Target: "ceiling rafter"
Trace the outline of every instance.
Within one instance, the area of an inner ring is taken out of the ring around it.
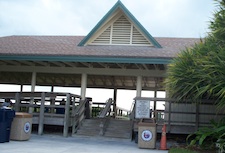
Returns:
[[[133,86],[137,85],[136,84],[136,79],[134,79],[134,77],[131,78]]]
[[[111,67],[107,64],[103,63],[98,63],[99,65],[105,68],[109,68]]]
[[[114,86],[114,77],[113,76],[109,76],[108,79],[111,83],[112,86]]]
[[[89,79],[92,83],[92,85],[96,85],[96,80],[95,76],[90,76],[89,78],[88,76],[88,81]]]
[[[0,65],[5,65],[7,63],[4,61],[0,60]]]
[[[138,69],[142,70],[143,68],[141,65],[137,64],[135,64]]]
[[[57,66],[61,67],[65,67],[65,64],[61,62],[55,62],[51,61],[50,63],[51,63]]]
[[[146,64],[142,64],[143,67],[147,70],[149,70],[148,66]]]
[[[71,67],[77,67],[77,65],[75,63],[71,62],[62,62],[62,63]]]
[[[35,63],[30,61],[21,61],[19,62],[28,66],[35,66]]]
[[[93,65],[91,63],[85,62],[80,62],[81,64],[89,68],[93,68]]]
[[[21,65],[21,63],[17,61],[7,60],[5,60],[5,63],[12,65]]]
[[[42,66],[49,66],[49,62],[39,61],[33,61],[33,62]]]
[[[101,80],[104,86],[107,86],[107,81],[105,76],[104,76],[100,78],[102,79]]]
[[[122,83],[122,86],[126,86],[125,82],[126,80],[124,76],[120,78],[123,78],[121,79]]]
[[[157,70],[159,70],[159,68],[157,64],[153,64],[154,68]]]
[[[117,63],[118,66],[123,69],[126,69],[126,65],[125,64],[121,64]]]
[[[143,86],[146,87],[147,86],[147,82],[145,77],[143,77],[142,80]]]

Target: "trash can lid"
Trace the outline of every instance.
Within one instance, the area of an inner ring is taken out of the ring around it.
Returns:
[[[20,112],[16,112],[15,116],[16,114],[16,118],[32,118],[32,115],[28,113]]]
[[[138,126],[155,126],[156,124],[155,119],[149,118],[142,118],[138,124]]]

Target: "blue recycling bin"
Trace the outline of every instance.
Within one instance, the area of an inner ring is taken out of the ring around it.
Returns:
[[[9,142],[10,137],[11,125],[12,122],[14,117],[15,117],[15,112],[14,110],[1,108],[0,111],[0,143]]]

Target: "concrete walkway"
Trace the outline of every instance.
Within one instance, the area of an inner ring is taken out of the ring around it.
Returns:
[[[70,137],[66,138],[58,135],[44,135],[40,136],[35,134],[32,134],[30,140],[28,141],[13,141],[11,140],[10,142],[0,143],[0,152],[3,153],[168,153],[168,151],[165,151],[153,149],[139,149],[137,144],[133,141],[121,139],[104,138],[98,137],[80,137],[82,136]]]

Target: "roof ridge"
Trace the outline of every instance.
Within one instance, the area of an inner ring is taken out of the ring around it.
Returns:
[[[78,45],[79,46],[84,46],[87,42],[94,34],[100,27],[100,26],[104,24],[111,15],[119,8],[120,8],[129,19],[142,31],[147,38],[154,46],[158,48],[162,48],[162,47],[150,34],[141,24],[132,14],[124,5],[120,0],[118,0],[116,3],[105,15],[96,25],[88,34]]]

